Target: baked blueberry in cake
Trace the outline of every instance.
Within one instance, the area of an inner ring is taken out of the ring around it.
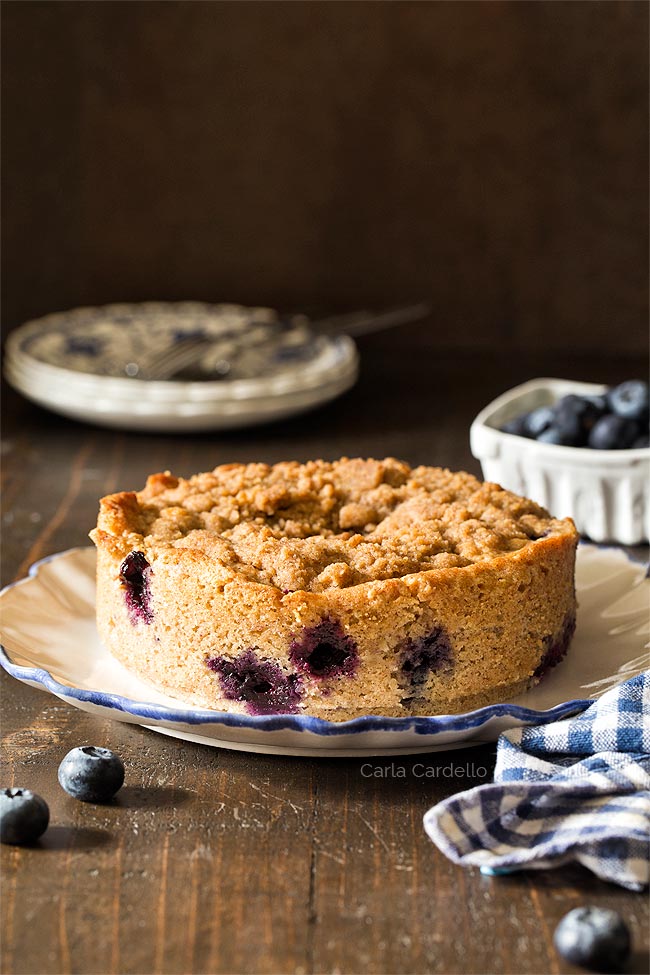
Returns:
[[[566,654],[575,626],[574,568],[577,533],[570,519],[556,520],[536,504],[468,474],[428,467],[413,468],[391,457],[382,461],[344,458],[336,462],[224,465],[185,480],[167,473],[151,475],[143,491],[117,493],[102,499],[97,529],[90,533],[98,549],[98,626],[107,648],[128,668],[159,689],[193,705],[252,714],[305,713],[339,721],[364,714],[398,715],[455,713],[512,697],[540,679]]]

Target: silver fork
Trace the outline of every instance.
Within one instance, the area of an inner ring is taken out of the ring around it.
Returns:
[[[125,372],[127,376],[151,381],[168,379],[197,361],[203,351],[211,345],[214,340],[202,337],[192,336],[185,339],[178,340],[174,345],[147,357],[140,363],[130,362],[125,365]]]
[[[152,354],[139,363],[130,362],[125,365],[126,376],[153,381],[170,379],[184,370],[197,364],[208,350],[212,350],[214,360],[220,344],[222,349],[212,372],[223,378],[231,371],[233,362],[243,353],[254,350],[258,353],[269,352],[279,345],[280,336],[288,334],[285,322],[279,321],[258,326],[250,332],[230,333],[215,337],[189,336],[176,342],[173,346]],[[291,320],[295,329],[303,325],[307,330],[302,344],[306,345],[317,336],[333,337],[337,335],[346,334],[355,337],[423,319],[430,313],[431,307],[426,302],[378,313],[365,310],[357,312],[331,316],[315,321],[299,316]]]
[[[237,333],[227,332],[217,336],[191,336],[177,340],[174,345],[151,354],[140,363],[131,362],[126,365],[125,370],[128,376],[154,381],[169,379],[199,362],[209,349],[212,353],[212,358],[217,360],[211,371],[222,377],[230,372],[232,361],[244,352],[252,349],[261,350],[267,346],[274,348],[278,343],[278,336],[285,330],[282,322],[271,322],[257,325],[247,331]]]

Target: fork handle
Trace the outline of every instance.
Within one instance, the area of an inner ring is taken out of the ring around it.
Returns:
[[[427,317],[431,311],[431,306],[425,302],[398,308],[378,313],[367,311],[332,316],[308,323],[312,330],[320,335],[332,336],[344,334],[354,337],[418,321]]]

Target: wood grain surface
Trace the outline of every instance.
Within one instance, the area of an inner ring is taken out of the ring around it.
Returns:
[[[427,840],[421,817],[436,800],[491,779],[495,747],[484,746],[428,756],[370,759],[300,759],[247,754],[185,743],[136,727],[93,717],[2,675],[3,785],[28,786],[50,803],[51,827],[34,848],[2,847],[2,973],[17,973],[305,973],[558,973],[575,971],[555,955],[552,930],[567,910],[588,902],[617,909],[631,926],[635,949],[630,972],[647,971],[648,906],[645,898],[603,883],[577,867],[491,879],[453,865]],[[228,461],[394,454],[411,461],[479,470],[469,454],[467,432],[471,417],[495,394],[534,375],[554,374],[614,382],[638,372],[638,361],[460,356],[438,357],[401,337],[385,335],[362,342],[363,373],[357,388],[329,407],[280,424],[223,435],[152,436],[108,431],[67,421],[6,393],[3,478],[5,486],[3,573],[6,582],[23,575],[35,558],[86,542],[102,493],[140,487],[149,472],[170,468],[183,476]],[[69,748],[86,743],[107,745],[124,757],[127,782],[112,805],[86,805],[69,798],[57,784],[57,766]]]

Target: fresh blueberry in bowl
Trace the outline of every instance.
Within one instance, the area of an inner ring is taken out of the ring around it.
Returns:
[[[526,424],[528,414],[521,414],[504,423],[501,428],[503,432],[509,433],[518,436],[527,437],[528,435]]]
[[[598,420],[607,410],[606,397],[579,396],[575,394],[569,394],[562,397],[554,407],[555,418],[554,423],[562,430],[572,446],[581,446],[585,444],[589,432]]]
[[[571,393],[563,396],[551,405],[544,405],[513,417],[500,426],[503,432],[532,439],[542,443],[573,447],[586,447],[598,450],[619,450],[647,446],[648,422],[648,384],[640,380],[629,380],[600,394],[591,394],[580,395]]]
[[[557,950],[568,962],[599,972],[620,972],[625,965],[630,953],[630,933],[625,923],[617,913],[608,909],[588,906],[572,910],[562,919],[555,930],[554,941]]]
[[[637,425],[634,421],[615,414],[606,414],[598,420],[589,434],[588,445],[591,449],[606,450],[624,449],[632,447],[638,433]]]
[[[58,779],[61,786],[72,797],[85,802],[99,803],[108,802],[119,790],[123,784],[125,775],[124,765],[120,757],[107,748],[86,745],[72,749],[65,757],[59,766]]]
[[[552,424],[539,434],[536,439],[540,442],[553,443],[568,446],[581,446],[585,440],[585,435],[580,416],[570,412],[556,412]]]
[[[49,809],[47,803],[37,794],[26,789],[16,788],[7,788],[0,791],[0,842],[7,844],[22,844],[34,842],[45,832],[49,823]]]
[[[559,445],[567,445],[559,428],[555,425],[551,425],[540,433],[535,439],[539,442],[544,443],[549,443]]]
[[[649,409],[649,390],[648,383],[641,380],[628,380],[608,391],[607,396],[608,405],[612,412],[621,417],[638,421],[647,421]]]
[[[607,395],[605,392],[601,394],[584,394],[577,397],[585,402],[589,405],[591,413],[597,418],[605,413],[609,410]]]
[[[554,410],[548,406],[542,406],[530,412],[524,419],[524,424],[527,435],[532,438],[537,438],[545,431],[552,426],[555,417]]]
[[[480,461],[484,479],[532,500],[551,511],[555,517],[572,517],[580,533],[595,542],[617,542],[631,546],[647,541],[650,528],[650,499],[648,422],[613,412],[608,395],[614,389],[599,384],[550,378],[533,379],[503,393],[482,409],[471,424],[470,445],[474,456]],[[642,390],[636,394],[642,400]]]

